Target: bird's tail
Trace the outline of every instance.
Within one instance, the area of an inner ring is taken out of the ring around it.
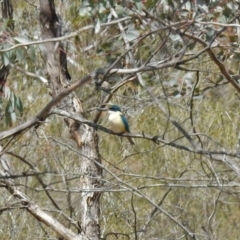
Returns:
[[[130,145],[135,145],[135,142],[133,141],[131,137],[127,137],[128,141],[132,144]]]

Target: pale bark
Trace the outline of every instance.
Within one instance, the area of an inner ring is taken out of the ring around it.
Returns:
[[[100,234],[99,219],[99,204],[100,192],[80,192],[78,197],[79,201],[77,212],[79,212],[79,216],[80,234],[75,233],[50,215],[45,212],[26,195],[19,190],[15,184],[7,158],[2,149],[0,149],[0,174],[3,178],[1,185],[5,187],[14,197],[18,199],[21,207],[25,209],[35,217],[39,221],[54,230],[61,239],[77,240],[88,239],[99,239]],[[60,42],[44,42],[46,61],[47,77],[49,86],[53,100],[32,119],[18,127],[2,133],[3,139],[11,134],[15,135],[21,132],[25,129],[37,124],[46,119],[49,115],[50,110],[54,106],[59,106],[66,111],[73,113],[84,119],[82,113],[83,111],[80,102],[73,89],[84,84],[90,80],[91,76],[86,77],[77,83],[70,87],[70,76],[67,69],[66,55],[63,46]],[[82,124],[74,119],[66,118],[65,121],[73,138],[77,144],[79,153],[79,171],[82,176],[79,185],[79,189],[92,189],[97,188],[101,185],[102,169],[96,163],[96,161],[100,162],[100,155],[98,149],[98,137],[94,129],[86,124]],[[61,24],[55,10],[54,1],[50,0],[40,0],[40,21],[43,40],[50,39],[61,36]]]
[[[79,156],[79,170],[82,174],[80,181],[80,189],[92,189],[99,186],[101,183],[102,170],[95,163],[95,161],[100,161],[100,155],[98,149],[98,137],[93,128],[70,119],[65,119],[65,121],[73,138],[76,142],[81,153]],[[44,44],[46,57],[46,64],[50,89],[53,97],[54,97],[64,88],[69,87],[69,75],[67,69],[66,58],[66,54],[61,43],[48,42]],[[82,192],[79,198],[79,207],[78,212],[80,212],[80,217],[81,235],[93,239],[99,239],[100,232],[99,221],[99,192]],[[61,24],[55,10],[54,1],[48,0],[40,0],[40,19],[42,36],[43,40],[58,37],[61,35]],[[57,105],[67,111],[73,112],[82,116],[82,108],[79,100],[74,92],[72,92]]]

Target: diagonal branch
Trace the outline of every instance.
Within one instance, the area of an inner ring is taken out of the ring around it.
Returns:
[[[65,97],[78,88],[90,82],[91,82],[92,79],[95,80],[95,76],[99,74],[103,74],[109,71],[108,70],[109,69],[96,69],[95,71],[79,80],[67,88],[64,89],[51,100],[36,116],[22,124],[16,127],[9,130],[4,131],[0,133],[0,141],[11,136],[18,134],[27,129],[37,124],[41,124],[49,115],[50,110],[56,105]],[[114,73],[119,74],[131,74],[141,72],[153,71],[153,70],[171,67],[175,66],[177,60],[174,59],[166,63],[159,62],[148,64],[147,66],[143,66],[138,68],[126,69],[111,69],[109,72],[109,75]]]
[[[51,228],[62,237],[65,239],[70,240],[81,240],[85,239],[81,236],[76,235],[76,234],[67,228],[66,228],[59,222],[56,219],[49,215],[45,212],[36,204],[32,201],[23,193],[18,189],[15,185],[14,179],[10,178],[4,178],[6,177],[10,177],[11,175],[11,171],[10,167],[8,163],[8,160],[5,154],[4,154],[0,156],[0,176],[3,177],[0,182],[3,182],[5,187],[16,199],[20,200],[21,205],[38,220]],[[1,152],[2,148],[0,145],[0,150]]]

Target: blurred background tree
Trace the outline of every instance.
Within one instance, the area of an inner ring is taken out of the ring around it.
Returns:
[[[87,1],[41,1],[27,0],[15,1],[5,0],[1,2],[0,51],[1,55],[0,84],[0,128],[1,154],[0,181],[1,191],[0,210],[1,216],[0,239],[9,239],[115,239],[239,239],[239,175],[240,171],[239,126],[240,117],[238,112],[240,91],[239,80],[239,56],[240,52],[239,13],[240,2],[235,0],[224,1],[220,0],[179,0]],[[131,146],[125,137],[117,136],[106,130],[109,126],[106,115],[96,110],[104,104],[110,102],[119,105],[128,119],[136,146]],[[39,17],[46,2],[54,9],[54,25],[43,23],[46,19]],[[85,217],[95,220],[88,224],[94,227],[92,234],[86,230]],[[44,113],[44,117],[39,119],[39,115],[52,100],[54,105]],[[44,36],[44,30],[53,29],[52,36]],[[93,214],[90,206],[95,205],[98,210]],[[89,208],[83,209],[84,201]],[[91,174],[95,167],[97,175]],[[47,43],[43,40],[55,38]],[[52,75],[52,68],[58,70]],[[41,209],[40,214],[33,209]],[[52,223],[49,218],[61,225]],[[50,61],[55,61],[55,68]],[[59,101],[53,102],[58,97]]]

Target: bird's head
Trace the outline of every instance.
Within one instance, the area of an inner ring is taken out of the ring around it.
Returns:
[[[98,110],[102,111],[117,112],[121,112],[121,108],[117,105],[111,104],[106,104],[103,106],[107,106],[104,108],[98,108]]]
[[[117,112],[121,112],[121,108],[117,105],[109,105],[108,110],[109,108],[109,111]]]

